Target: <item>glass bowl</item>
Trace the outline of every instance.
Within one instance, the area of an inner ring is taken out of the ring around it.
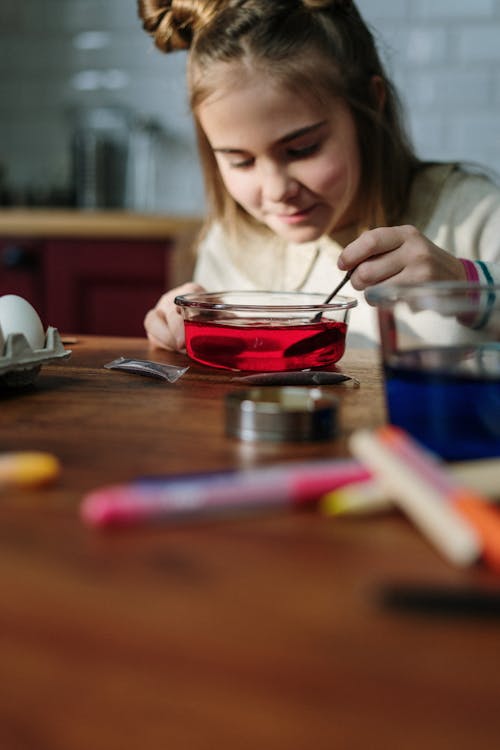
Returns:
[[[190,358],[205,365],[229,370],[263,372],[309,369],[328,366],[338,361],[344,355],[349,311],[358,304],[355,299],[337,295],[334,302],[324,304],[325,295],[313,293],[257,291],[222,291],[185,294],[175,297],[175,304],[181,309],[184,321],[187,354]]]

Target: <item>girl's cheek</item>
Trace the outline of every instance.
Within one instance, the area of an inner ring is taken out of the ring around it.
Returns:
[[[247,176],[235,174],[221,174],[226,188],[232,197],[239,202],[244,203],[251,203],[255,201],[257,193],[257,188],[253,181]]]
[[[338,162],[323,163],[323,162],[313,168],[308,176],[308,180],[322,190],[327,190],[330,188],[335,186],[344,179],[346,171],[342,164]]]

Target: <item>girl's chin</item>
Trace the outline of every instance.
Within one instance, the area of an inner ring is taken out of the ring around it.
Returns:
[[[319,239],[326,232],[326,227],[314,225],[284,225],[280,223],[279,224],[272,222],[274,223],[268,223],[268,227],[280,237],[294,243],[300,243],[311,242]]]

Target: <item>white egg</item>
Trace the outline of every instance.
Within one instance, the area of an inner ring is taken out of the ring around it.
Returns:
[[[0,297],[0,328],[6,340],[9,334],[18,333],[23,333],[32,349],[40,349],[44,347],[45,339],[44,329],[40,318],[35,310],[29,302],[23,298],[17,295],[8,294]]]

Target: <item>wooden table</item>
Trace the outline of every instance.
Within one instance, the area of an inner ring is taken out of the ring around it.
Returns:
[[[330,520],[315,513],[282,512],[264,516],[104,533],[86,528],[77,517],[82,495],[95,487],[140,475],[262,465],[296,459],[346,456],[346,437],[356,426],[374,426],[385,421],[381,382],[375,355],[354,351],[345,356],[341,369],[360,378],[362,387],[334,386],[341,403],[341,436],[332,442],[299,444],[245,443],[224,436],[224,395],[232,388],[231,375],[194,366],[175,385],[103,368],[103,364],[122,354],[184,364],[185,356],[149,351],[143,340],[80,337],[68,362],[43,368],[32,390],[0,394],[0,450],[44,449],[57,454],[64,468],[58,485],[44,490],[4,492],[0,498],[0,747],[6,750],[302,750],[490,749],[497,746],[500,729],[500,624],[497,620],[436,617],[395,612],[380,605],[379,594],[385,583],[396,581],[447,584],[498,585],[487,570],[458,571],[450,567],[403,518],[396,514]]]

